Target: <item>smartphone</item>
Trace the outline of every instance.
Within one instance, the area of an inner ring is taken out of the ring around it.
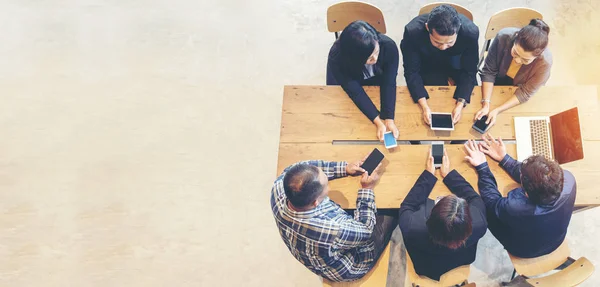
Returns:
[[[375,169],[381,162],[384,158],[384,156],[376,147],[370,154],[361,166],[361,168],[362,168],[367,171],[369,175],[371,175]]]
[[[432,144],[432,155],[434,159],[434,167],[438,168],[441,167],[442,163],[443,155],[443,151],[444,147],[443,144]]]
[[[488,118],[487,114],[486,116],[484,116],[479,120],[478,120],[473,124],[472,128],[478,132],[482,134],[484,134],[486,131],[489,125],[485,123]]]
[[[452,115],[449,113],[431,113],[431,121],[430,128],[433,130],[447,130],[451,131],[454,130],[454,125],[452,119]]]
[[[384,143],[386,148],[388,149],[392,148],[397,147],[397,142],[392,132],[387,132],[385,133],[384,134]]]

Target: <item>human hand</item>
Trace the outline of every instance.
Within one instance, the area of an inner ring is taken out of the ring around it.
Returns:
[[[500,136],[496,141],[491,134],[481,136],[484,141],[480,143],[481,151],[497,162],[499,162],[505,157],[506,153],[506,148]]]
[[[489,126],[488,125],[488,129],[494,125],[497,119],[499,112],[496,108],[488,113],[488,118],[486,122]]]
[[[429,126],[431,123],[431,109],[430,111],[429,107],[425,107],[423,108],[422,109],[423,117],[423,121]]]
[[[430,147],[426,163],[426,170],[430,172],[431,174],[435,175],[435,172],[434,159],[432,155],[432,150]]]
[[[384,123],[382,122],[375,124],[377,129],[376,134],[378,139],[383,142],[384,138],[384,135],[386,131],[386,127]]]
[[[486,158],[485,154],[481,151],[480,147],[472,140],[468,140],[468,142],[464,144],[467,156],[465,156],[465,158],[472,166],[476,167],[486,162]]]
[[[460,120],[462,112],[463,106],[464,108],[464,104],[460,102],[458,102],[452,112],[452,119],[454,124],[455,124]]]
[[[480,120],[483,116],[485,116],[489,114],[489,104],[487,103],[485,103],[483,107],[476,113],[474,117],[474,121]]]
[[[394,138],[398,139],[399,135],[399,131],[393,119],[386,119],[384,122],[387,129],[387,131],[391,131],[394,137]]]
[[[444,148],[444,152],[442,161],[442,165],[440,169],[440,173],[444,179],[451,170],[450,165],[450,161],[448,155],[447,157],[447,152],[445,146]]]
[[[369,175],[368,172],[364,172],[361,178],[360,182],[363,189],[372,189],[375,187],[379,180],[381,175],[379,172],[381,166],[381,162],[373,172],[373,173]]]
[[[361,166],[364,162],[367,159],[368,155],[361,160],[360,160],[353,162],[347,164],[346,169],[346,174],[352,176],[364,173],[366,172]]]

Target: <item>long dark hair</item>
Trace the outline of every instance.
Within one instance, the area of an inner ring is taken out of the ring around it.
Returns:
[[[472,221],[468,204],[465,200],[454,195],[449,195],[440,200],[433,208],[429,218],[426,223],[430,237],[434,243],[444,246],[451,249],[457,249],[463,246],[472,233]]]
[[[539,19],[532,19],[528,25],[520,29],[515,38],[515,43],[517,44],[526,51],[531,53],[536,57],[543,53],[548,44],[548,35],[550,31],[549,27],[543,20]]]
[[[379,34],[371,25],[364,21],[359,20],[351,23],[343,30],[338,40],[339,44],[340,52],[342,63],[351,73],[361,73],[367,60],[373,52],[379,40]]]

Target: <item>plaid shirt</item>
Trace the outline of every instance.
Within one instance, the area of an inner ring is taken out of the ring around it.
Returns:
[[[271,195],[271,208],[282,239],[295,258],[316,274],[333,281],[350,281],[360,278],[368,272],[374,264],[374,245],[371,235],[376,222],[376,208],[373,191],[369,189],[359,189],[354,219],[337,204],[327,197],[316,208],[306,211],[295,211],[289,208],[283,185],[283,178],[290,167],[287,167],[274,183]],[[310,164],[323,170],[329,180],[346,176],[346,162],[306,161],[297,164]]]

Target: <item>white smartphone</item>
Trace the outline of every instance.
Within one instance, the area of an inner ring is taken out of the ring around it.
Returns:
[[[454,130],[454,125],[452,119],[452,114],[450,113],[431,113],[430,129],[435,130],[445,130],[450,131]]]
[[[387,149],[397,147],[397,142],[392,132],[391,131],[389,132],[384,133],[384,144]]]

